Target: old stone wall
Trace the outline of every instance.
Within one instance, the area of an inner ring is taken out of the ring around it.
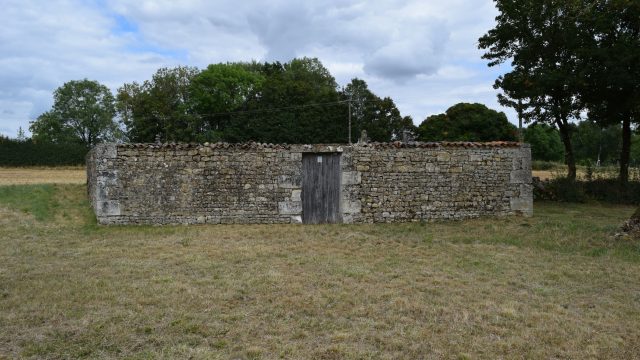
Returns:
[[[342,223],[400,222],[445,219],[461,219],[485,216],[532,215],[532,201],[530,147],[513,143],[438,143],[339,145],[313,145],[219,144],[200,145],[178,144],[103,144],[94,148],[87,156],[88,190],[99,224],[160,224],[199,223],[221,224],[240,223],[302,223],[302,154],[339,153],[341,177],[340,208]]]

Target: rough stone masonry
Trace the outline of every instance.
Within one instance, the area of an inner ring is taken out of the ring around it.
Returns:
[[[100,144],[87,155],[88,188],[90,200],[100,224],[225,224],[248,223],[304,223],[303,203],[305,191],[316,191],[310,185],[306,185],[302,157],[317,156],[319,164],[323,153],[338,156],[338,223],[402,222],[473,218],[487,216],[533,215],[530,145],[507,142],[481,143],[403,143],[397,142],[349,145],[279,145],[254,143],[236,144]]]

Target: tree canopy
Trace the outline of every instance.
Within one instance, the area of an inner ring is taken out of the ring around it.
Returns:
[[[488,108],[484,105],[476,103],[472,104],[468,103],[460,103],[451,107],[443,114],[433,115],[426,118],[419,126],[417,132],[419,141],[476,141],[481,142],[502,140],[505,141],[517,141],[517,129],[513,124],[509,123],[505,114]]]
[[[194,137],[201,141],[216,141],[229,136],[229,131],[224,132],[231,127],[240,125],[231,123],[234,118],[230,113],[246,110],[250,102],[255,101],[262,88],[264,77],[257,69],[246,64],[237,63],[211,64],[192,79],[190,87],[192,108],[200,120]]]
[[[580,34],[581,46],[576,55],[581,63],[579,79],[583,79],[580,98],[588,112],[590,118],[603,128],[621,124],[621,138],[619,162],[620,166],[620,178],[623,183],[627,182],[629,174],[628,169],[631,158],[632,123],[640,123],[640,2],[624,0],[597,0],[578,3],[582,5],[576,19],[582,29]]]
[[[352,122],[352,139],[355,141],[360,134],[362,130],[366,130],[369,139],[373,141],[384,142],[394,140],[401,139],[403,131],[408,131],[414,135],[417,129],[413,124],[413,120],[408,116],[403,117],[400,113],[392,99],[388,97],[382,98],[379,97],[369,90],[368,86],[364,80],[354,78],[345,88],[342,93],[344,100],[351,102]]]
[[[334,78],[319,60],[314,58],[299,58],[286,63],[274,62],[229,63],[213,64],[201,71],[191,68],[160,69],[149,82],[125,84],[118,90],[117,108],[131,141],[152,142],[158,133],[163,141],[226,141],[231,142],[254,141],[277,143],[348,143],[349,100],[352,101],[354,118],[353,139],[365,128],[373,141],[389,141],[399,138],[404,130],[415,130],[410,117],[402,117],[394,102],[389,98],[380,98],[371,92],[364,81],[355,78],[345,89],[340,90]]]
[[[562,141],[561,140],[560,135],[557,129],[545,123],[534,123],[524,129],[523,133],[525,142],[531,144],[532,159],[544,161],[562,161],[564,157]]]
[[[563,142],[569,177],[575,179],[576,171],[571,122],[579,119],[587,110],[590,118],[604,128],[617,123],[622,123],[622,146],[620,156],[620,178],[624,183],[628,177],[628,169],[631,133],[631,123],[638,120],[640,96],[640,3],[636,1],[620,0],[494,0],[500,13],[496,20],[496,26],[479,39],[479,47],[486,50],[483,56],[493,66],[510,61],[512,70],[496,80],[495,87],[502,90],[498,100],[504,105],[513,107],[520,111],[526,122],[546,123],[558,127]]]
[[[40,115],[30,126],[34,141],[58,143],[67,143],[78,142],[90,147],[102,141],[112,141],[120,135],[118,126],[114,119],[115,113],[114,98],[109,89],[96,81],[84,80],[66,82],[54,92],[54,103],[51,110]]]
[[[490,61],[488,66],[494,66],[511,60],[512,70],[496,80],[495,87],[503,90],[498,99],[503,105],[515,107],[516,102],[526,123],[533,121],[555,125],[560,131],[561,138],[565,147],[565,160],[567,161],[569,178],[575,179],[576,173],[575,161],[571,144],[570,121],[579,117],[581,108],[576,95],[578,84],[576,57],[574,53],[579,46],[577,24],[568,11],[570,1],[550,0],[496,0],[496,5],[500,13],[496,20],[496,26],[479,39],[479,47],[487,51],[482,57]]]
[[[200,72],[195,68],[191,67],[178,67],[174,68],[160,68],[151,79],[140,84],[136,82],[125,84],[117,90],[117,110],[126,128],[127,136],[131,142],[153,142],[158,134],[163,141],[194,141],[200,124],[199,118],[193,114],[190,88],[192,79]]]

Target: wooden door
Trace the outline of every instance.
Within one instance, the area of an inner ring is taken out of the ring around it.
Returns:
[[[303,178],[302,187],[302,191],[303,223],[308,224],[337,223],[341,223],[340,204],[340,188],[341,184],[340,157],[340,153],[314,153],[312,154],[303,154],[302,161]]]

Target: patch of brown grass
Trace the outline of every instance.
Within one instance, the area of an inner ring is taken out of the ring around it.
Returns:
[[[82,184],[86,183],[86,171],[84,167],[56,167],[52,168],[40,167],[14,168],[0,167],[0,186],[5,185],[30,184],[47,184],[51,183],[62,184]]]
[[[627,207],[580,205],[537,204],[535,218],[488,219],[449,223],[378,225],[293,226],[267,225],[146,227],[98,227],[86,218],[87,207],[82,186],[57,186],[58,211],[69,211],[68,218],[57,214],[51,222],[38,222],[34,218],[4,210],[0,214],[14,220],[0,223],[0,356],[46,358],[239,358],[380,359],[403,358],[606,358],[629,359],[640,355],[640,248],[637,243],[617,244],[608,235],[634,209]]]
[[[539,179],[543,181],[551,179],[555,177],[553,171],[545,170],[533,170],[531,176],[541,178]]]

